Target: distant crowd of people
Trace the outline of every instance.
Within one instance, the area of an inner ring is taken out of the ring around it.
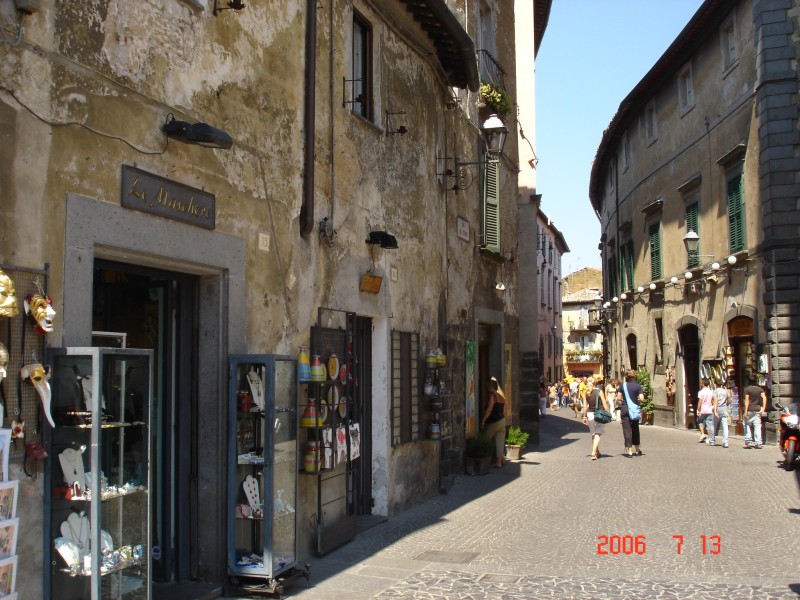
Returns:
[[[542,382],[539,390],[540,418],[546,416],[548,408],[552,411],[568,408],[573,410],[575,418],[580,418],[588,427],[591,435],[592,447],[590,456],[593,461],[601,458],[600,443],[606,423],[614,420],[621,422],[626,457],[642,456],[640,428],[644,398],[642,386],[637,382],[635,370],[627,370],[623,383],[611,378],[604,385],[602,378],[594,376],[571,378],[549,384]],[[711,388],[712,380],[703,377],[697,399],[695,416],[700,435],[700,442],[712,446],[717,445],[717,432],[721,429],[723,448],[728,448],[731,416],[732,383],[715,379]],[[742,421],[745,433],[744,448],[762,449],[762,417],[766,416],[769,406],[766,391],[751,378],[742,398]]]

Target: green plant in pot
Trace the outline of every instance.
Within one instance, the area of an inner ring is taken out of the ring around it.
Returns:
[[[484,433],[480,433],[476,436],[465,441],[465,453],[466,473],[470,475],[478,475],[488,473],[491,466],[491,462],[493,454],[493,442]]]
[[[479,89],[479,93],[481,100],[495,112],[502,117],[512,111],[513,105],[510,98],[504,89],[497,85],[490,83],[482,83]]]
[[[470,458],[491,458],[493,454],[493,448],[492,441],[484,433],[480,433],[476,436],[466,440],[465,451],[466,456]]]
[[[529,437],[529,433],[522,431],[518,426],[513,426],[508,428],[505,441],[507,446],[508,454],[508,458],[511,460],[520,460]]]

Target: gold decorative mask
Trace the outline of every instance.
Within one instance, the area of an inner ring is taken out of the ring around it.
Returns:
[[[14,282],[0,269],[0,316],[13,317],[17,316],[18,312],[17,302],[15,294]]]
[[[53,331],[53,321],[56,315],[55,311],[51,305],[51,300],[49,296],[43,296],[40,294],[32,294],[26,297],[24,304],[26,312],[32,317],[37,324],[36,329],[37,333],[49,333]]]

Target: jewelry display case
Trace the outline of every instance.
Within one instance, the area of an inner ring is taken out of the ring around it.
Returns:
[[[230,591],[246,590],[250,587],[282,593],[283,585],[300,576],[309,577],[308,568],[297,570],[297,545],[296,518],[298,465],[297,416],[298,379],[296,357],[274,355],[232,355],[230,359],[229,461],[228,564]]]
[[[146,600],[150,599],[150,436],[153,351],[88,347],[58,349],[48,353],[54,427],[44,427],[48,451],[45,470],[44,548],[45,597],[61,600]]]

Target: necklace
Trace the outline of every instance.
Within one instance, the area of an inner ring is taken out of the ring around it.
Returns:
[[[72,524],[72,519],[67,518],[67,524],[72,536],[73,541],[75,542],[79,549],[83,549],[84,545],[83,535],[84,531],[84,522],[85,518],[76,514],[78,513],[71,513],[77,516],[80,523],[79,531],[76,532]]]
[[[80,480],[82,476],[78,474],[83,472],[82,454],[71,448],[67,448],[59,455],[60,457],[63,471],[68,483],[82,483]]]

